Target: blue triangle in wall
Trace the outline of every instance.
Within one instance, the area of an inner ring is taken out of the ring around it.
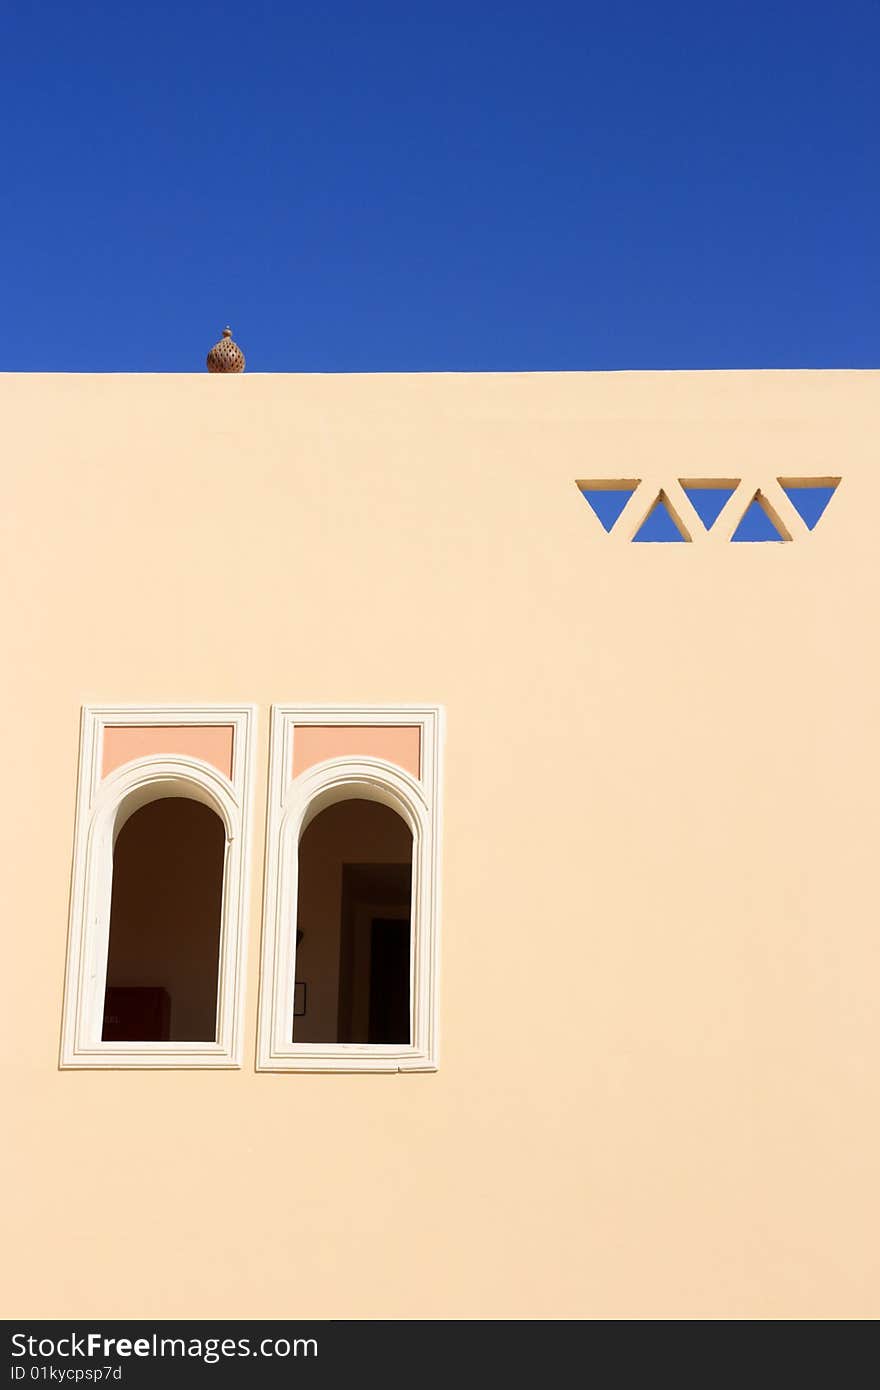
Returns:
[[[695,486],[680,479],[682,488],[707,530],[713,526],[725,504],[733,494],[738,484],[711,486]]]
[[[828,505],[840,481],[836,479],[819,482],[785,480],[780,478],[779,484],[809,529],[814,529]]]
[[[606,531],[610,532],[636,488],[638,482],[633,482],[614,487],[598,487],[587,484],[580,484],[581,493]]]
[[[683,534],[673,516],[665,493],[661,490],[647,516],[633,538],[633,542],[682,542],[690,538]]]
[[[756,493],[731,538],[735,542],[781,542],[785,539],[759,500],[760,494]]]

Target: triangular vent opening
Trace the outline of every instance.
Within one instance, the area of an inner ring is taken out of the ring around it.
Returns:
[[[821,518],[840,482],[841,478],[799,479],[778,478],[778,482],[807,527],[812,530]]]
[[[690,541],[690,537],[671,504],[664,490],[660,490],[650,510],[633,538],[633,542],[677,542]]]
[[[708,480],[680,479],[680,484],[694,509],[707,530],[711,529],[724,507],[739,485],[739,479]]]
[[[790,538],[783,524],[763,494],[758,489],[731,538],[735,542],[782,542]]]
[[[606,532],[610,532],[639,483],[639,479],[622,479],[616,480],[578,481],[577,486]]]

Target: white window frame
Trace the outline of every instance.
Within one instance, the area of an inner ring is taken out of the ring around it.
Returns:
[[[302,1072],[401,1072],[436,1071],[438,1064],[441,800],[444,711],[438,706],[274,705],[272,709],[264,921],[257,1065],[259,1070]],[[410,1044],[298,1043],[291,1041],[295,971],[299,844],[302,833],[314,817],[333,803],[354,798],[373,800],[391,807],[405,822],[413,834],[413,875],[411,913]],[[394,763],[379,758],[356,755],[326,759],[293,778],[294,728],[305,726],[418,726],[420,730],[420,774],[418,779]]]
[[[85,706],[82,712],[74,858],[60,1066],[64,1068],[240,1068],[242,1060],[248,879],[253,781],[253,744],[256,716],[254,705]],[[128,816],[152,800],[175,796],[189,797],[211,807],[223,821],[225,836],[218,985],[216,1041],[102,1041],[115,839]],[[232,778],[202,759],[181,755],[152,755],[133,759],[102,777],[104,730],[109,726],[233,726]]]

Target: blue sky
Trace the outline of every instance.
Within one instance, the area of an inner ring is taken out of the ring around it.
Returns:
[[[877,0],[606,3],[433,3],[158,0],[148,5],[52,1],[3,7],[0,29],[2,264],[0,370],[202,371],[205,352],[228,321],[256,371],[509,370],[880,366],[880,5]]]

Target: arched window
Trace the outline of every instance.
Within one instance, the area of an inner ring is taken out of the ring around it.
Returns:
[[[260,1024],[259,1067],[269,1070],[435,1070],[437,1063],[440,761],[442,753],[442,713],[437,707],[275,707],[273,711]]]
[[[224,858],[226,839],[222,820],[213,808],[186,797],[164,797],[137,808],[120,830],[114,846],[107,968],[102,1035],[102,1041],[215,1041]]]
[[[253,708],[92,708],[84,709],[61,1066],[238,1066],[241,1062],[246,890]]]
[[[411,1026],[410,976],[411,960],[412,832],[398,812],[381,803],[357,798],[333,803],[314,818],[300,837],[296,927],[296,976],[292,1041],[308,1043],[409,1043]]]

